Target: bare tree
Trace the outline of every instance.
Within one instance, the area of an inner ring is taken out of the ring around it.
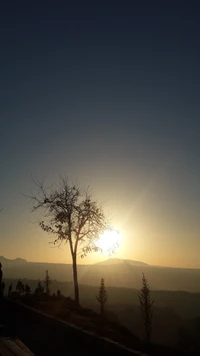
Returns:
[[[46,272],[44,282],[45,290],[47,295],[51,294],[50,293],[50,288],[51,280],[47,269]]]
[[[68,242],[72,259],[75,300],[78,305],[79,303],[79,291],[77,265],[77,256],[80,252],[82,258],[89,252],[98,250],[98,246],[95,246],[95,241],[101,233],[107,229],[108,225],[101,205],[98,205],[96,201],[92,200],[88,191],[84,191],[76,186],[70,186],[66,178],[60,180],[58,187],[48,189],[44,188],[43,184],[37,184],[38,190],[37,196],[31,198],[35,203],[33,211],[41,209],[44,214],[44,221],[40,221],[41,228],[46,232],[51,234],[54,238],[53,240],[54,244],[58,243],[62,243],[62,241]]]
[[[100,304],[100,312],[103,317],[105,313],[105,304],[107,301],[108,297],[104,281],[103,277],[100,282],[100,286],[99,291],[96,297],[97,300]]]
[[[145,332],[145,337],[147,342],[150,343],[150,341],[152,330],[152,323],[153,311],[153,307],[154,301],[151,301],[150,293],[150,289],[146,278],[145,277],[144,273],[143,272],[142,283],[142,287],[138,297],[139,297],[140,307],[143,319]]]

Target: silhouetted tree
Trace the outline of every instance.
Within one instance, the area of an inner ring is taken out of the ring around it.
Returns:
[[[19,279],[17,284],[16,287],[16,291],[17,291],[19,295],[23,294],[25,290],[25,287],[22,281]]]
[[[59,186],[54,189],[49,190],[44,188],[43,184],[36,184],[39,190],[37,196],[32,198],[35,204],[33,211],[40,209],[45,213],[45,222],[41,220],[40,224],[41,228],[46,232],[54,236],[54,244],[64,241],[69,242],[69,246],[72,259],[75,300],[78,305],[79,303],[79,291],[77,267],[77,259],[78,249],[81,244],[82,258],[89,252],[99,250],[95,243],[96,240],[103,231],[108,228],[108,225],[101,205],[98,205],[96,201],[92,200],[88,191],[85,192],[75,186],[69,186],[67,179],[61,179]]]
[[[1,298],[3,294],[2,291],[2,280],[3,276],[2,265],[0,261],[0,296]]]
[[[0,284],[1,286],[3,276],[2,267],[1,261],[0,263]]]
[[[8,296],[10,296],[12,292],[12,283],[11,283],[8,290]]]
[[[48,296],[50,293],[50,288],[51,280],[48,273],[48,270],[46,270],[45,278],[44,281],[45,291]]]
[[[142,287],[138,297],[139,297],[140,307],[144,324],[145,334],[145,338],[148,343],[150,343],[150,341],[152,330],[152,323],[153,311],[153,307],[154,301],[151,301],[150,292],[149,286],[146,278],[145,277],[145,276],[143,272],[142,283]]]
[[[3,297],[5,288],[5,284],[4,280],[1,284],[1,297]]]
[[[103,317],[105,313],[105,304],[107,301],[108,297],[104,281],[104,280],[102,277],[100,284],[99,292],[98,293],[96,297],[97,300],[100,304],[100,312]]]
[[[27,283],[25,286],[25,293],[26,295],[30,295],[31,293],[31,289],[29,285]]]
[[[35,295],[40,296],[44,291],[44,287],[42,285],[40,280],[39,279],[38,284],[35,290]]]

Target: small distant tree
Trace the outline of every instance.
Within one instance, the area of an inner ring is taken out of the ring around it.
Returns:
[[[43,287],[41,282],[39,279],[38,284],[35,290],[35,295],[40,296],[44,291],[44,287]]]
[[[142,287],[138,297],[139,297],[140,307],[142,315],[144,326],[145,334],[145,338],[148,344],[150,341],[152,330],[152,323],[153,311],[153,307],[154,301],[151,301],[150,290],[147,280],[145,277],[144,273],[143,272],[142,283]]]
[[[50,293],[50,285],[52,282],[48,273],[48,270],[46,270],[45,279],[44,281],[45,291],[48,296]]]
[[[31,289],[29,285],[27,283],[25,286],[25,293],[26,295],[30,295],[31,293]]]
[[[8,296],[10,296],[12,292],[12,283],[11,283],[8,289]]]
[[[16,286],[16,290],[19,295],[23,294],[25,291],[25,287],[22,281],[19,279],[17,285]]]
[[[57,290],[57,297],[60,297],[61,295],[61,291],[59,290]]]
[[[100,282],[100,286],[99,291],[96,297],[97,300],[100,304],[100,312],[103,317],[105,314],[105,305],[107,301],[108,297],[104,281],[103,277]]]

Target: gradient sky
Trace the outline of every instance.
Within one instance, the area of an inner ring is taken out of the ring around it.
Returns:
[[[23,257],[30,261],[70,262],[66,246],[56,249],[49,246],[49,237],[38,228],[36,223],[37,217],[31,214],[29,201],[21,194],[35,192],[31,176],[39,180],[56,181],[59,175],[65,174],[72,180],[77,180],[84,185],[90,185],[97,200],[106,201],[106,210],[111,215],[113,226],[123,234],[122,244],[116,256],[161,265],[187,267],[200,267],[200,6],[197,1],[120,1],[116,2],[106,1],[1,1],[0,10],[0,118],[1,122],[0,189],[0,205],[3,209],[0,215],[0,255],[10,258]],[[86,263],[94,262],[106,257],[95,255],[79,262]]]

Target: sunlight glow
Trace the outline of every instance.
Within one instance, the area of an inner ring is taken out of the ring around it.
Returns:
[[[103,253],[113,253],[119,246],[122,239],[122,237],[117,230],[107,230],[102,234],[101,234],[96,243],[97,247],[101,249]]]

